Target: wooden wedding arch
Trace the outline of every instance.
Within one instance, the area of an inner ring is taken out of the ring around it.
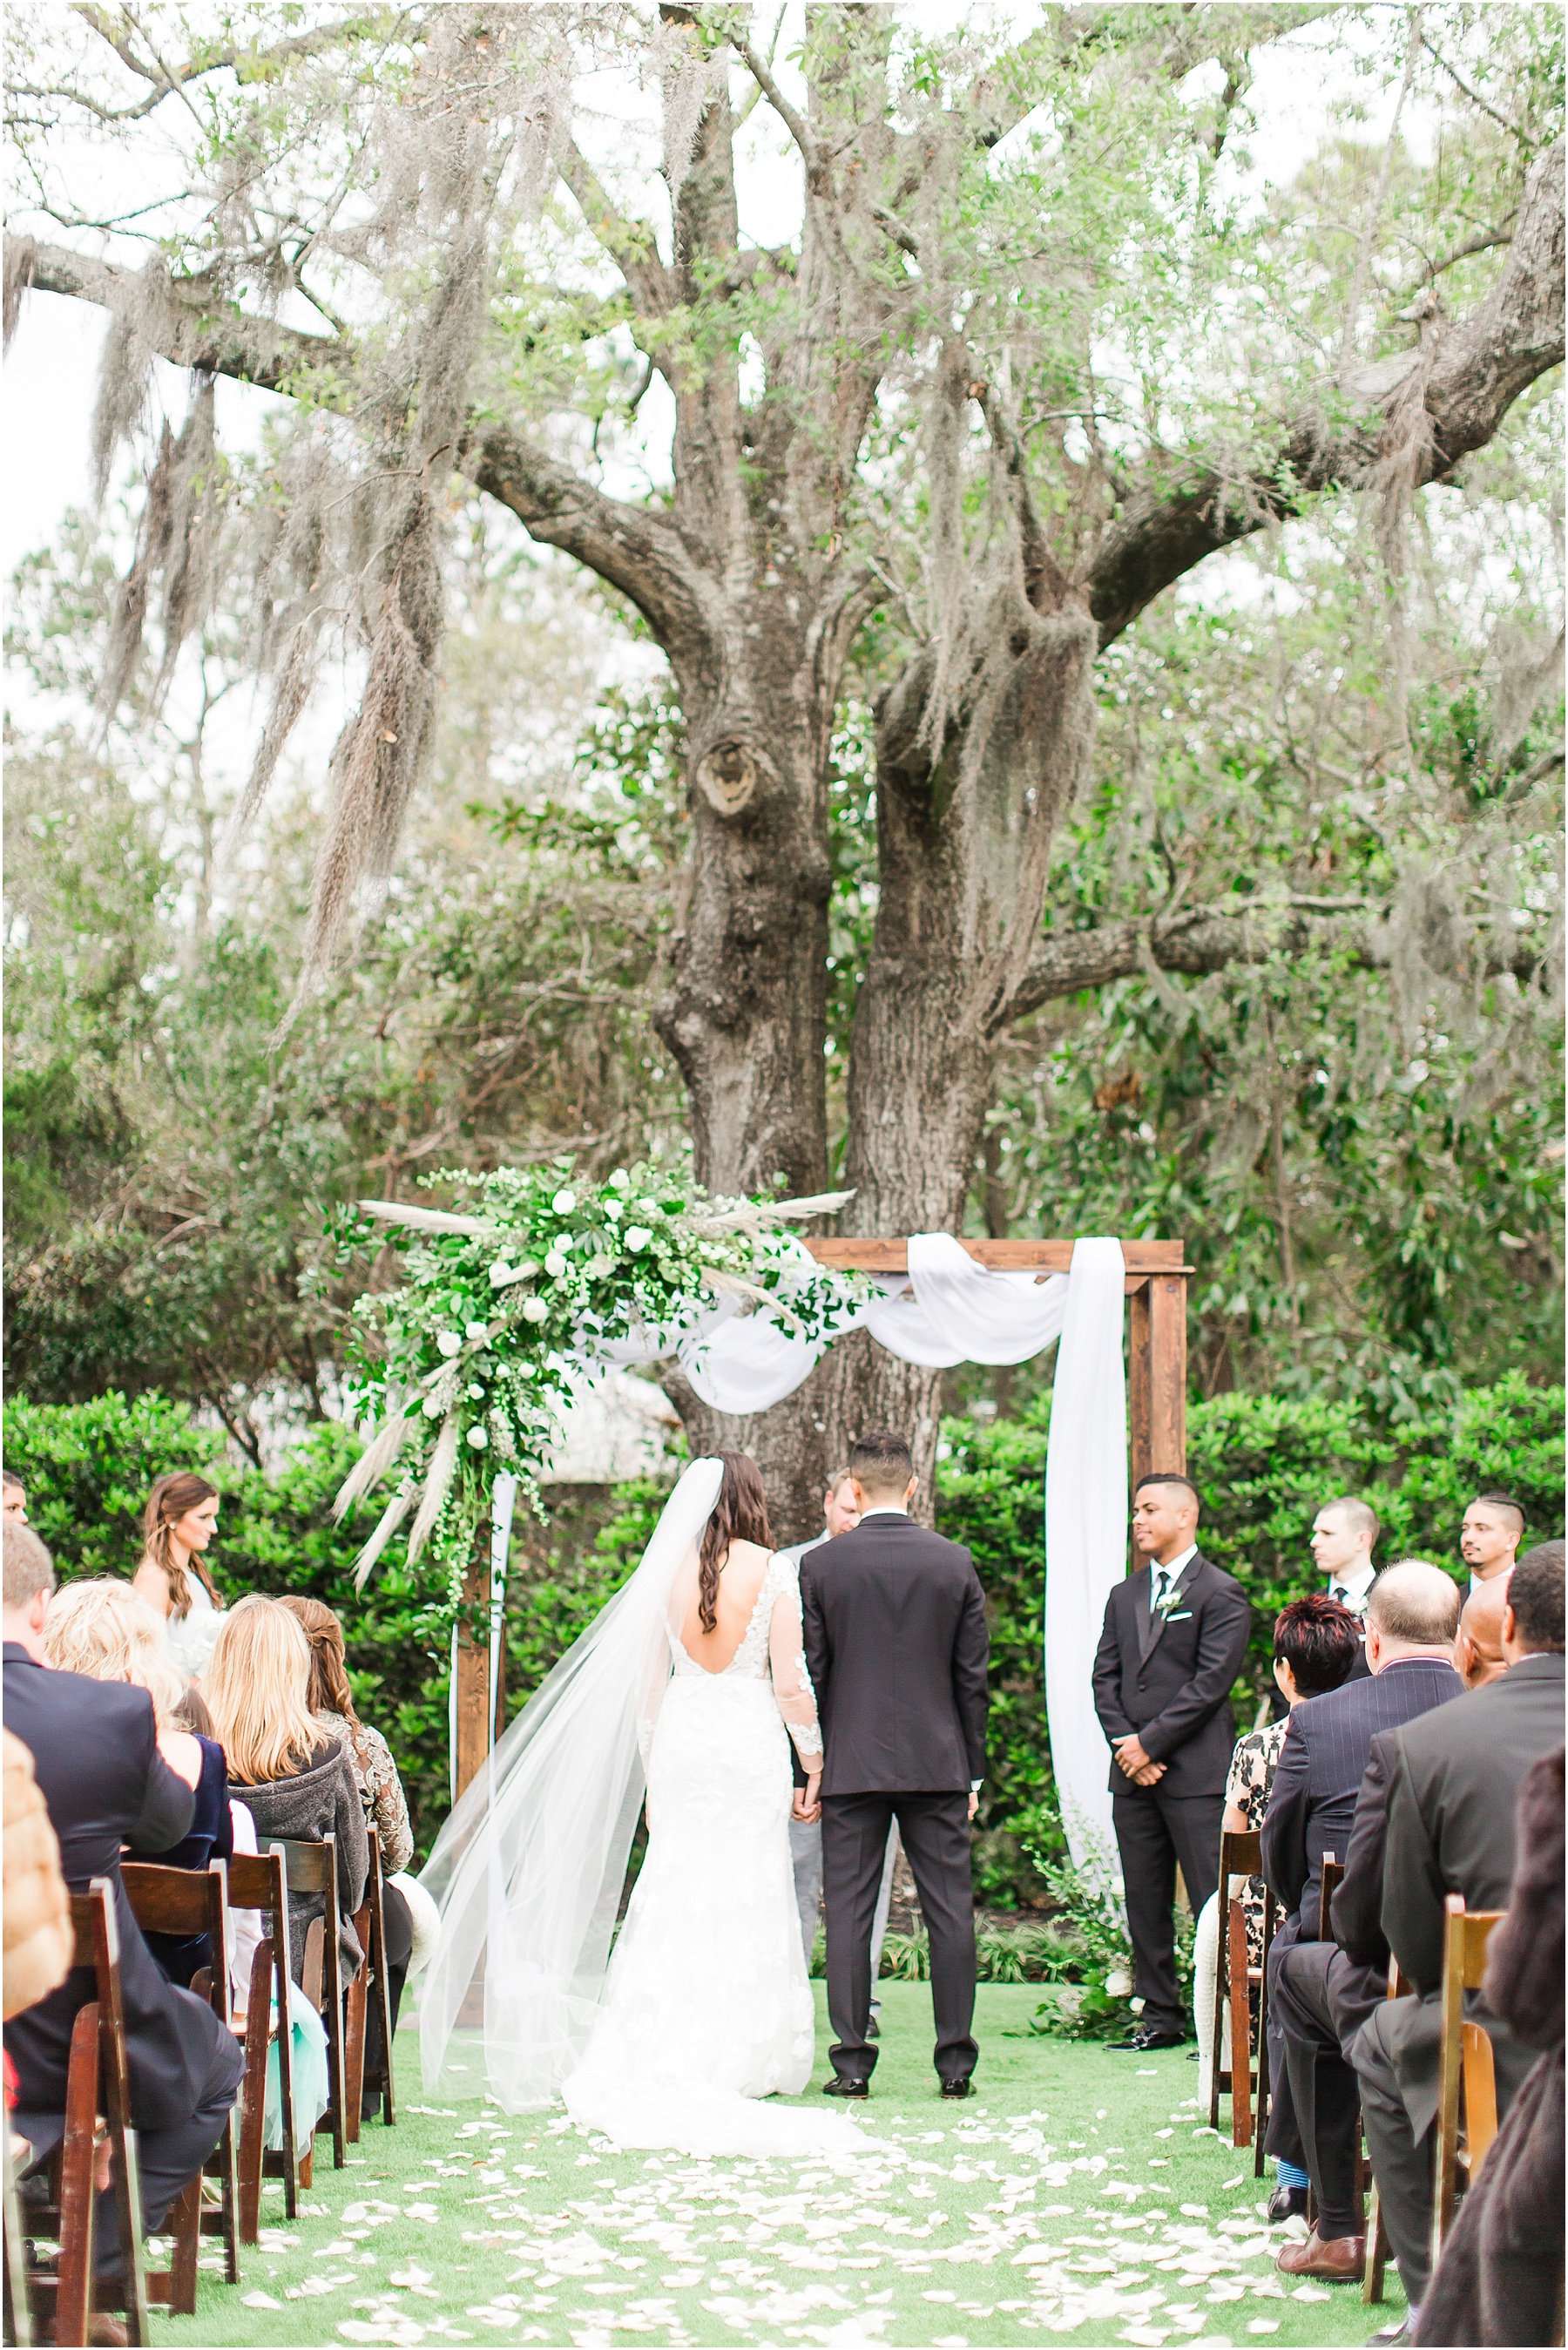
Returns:
[[[1184,1243],[1179,1240],[1122,1241],[1128,1312],[1128,1411],[1130,1465],[1134,1480],[1156,1468],[1181,1471],[1186,1467],[1187,1283],[1192,1268],[1184,1262]],[[491,1687],[489,1641],[473,1636],[472,1627],[488,1621],[490,1599],[488,1528],[477,1545],[467,1581],[455,1648],[454,1796],[460,1796],[477,1773],[502,1727],[503,1689]],[[1072,1239],[962,1241],[966,1252],[989,1270],[1002,1272],[1066,1273],[1071,1267]],[[809,1239],[805,1244],[824,1266],[883,1274],[908,1272],[908,1241],[902,1238]]]

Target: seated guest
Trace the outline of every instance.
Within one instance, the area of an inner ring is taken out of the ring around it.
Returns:
[[[92,1877],[108,1877],[114,1889],[130,2093],[130,2121],[138,2132],[143,2220],[150,2232],[161,2229],[171,2204],[215,2147],[244,2074],[243,2051],[207,2002],[170,1983],[155,1964],[133,1920],[119,1877],[119,1854],[126,1843],[165,1849],[189,1832],[194,1793],[161,1755],[152,1701],[145,1690],[46,1669],[42,1634],[55,1582],[47,1549],[26,1524],[9,1519],[4,1524],[4,1668],[5,1722],[30,1750],[69,1887],[85,1892]],[[60,1988],[5,2025],[5,2048],[16,2074],[17,2103],[11,2122],[41,2162],[62,2138],[70,2039],[78,2011],[97,1996],[91,1970],[73,1970]],[[112,2278],[121,2257],[113,2195],[100,2194],[96,2225],[99,2274]]]
[[[1291,1711],[1304,1701],[1342,1686],[1362,1654],[1360,1627],[1353,1614],[1335,1601],[1317,1594],[1287,1606],[1275,1619],[1272,1675],[1287,1710],[1279,1720],[1242,1736],[1235,1745],[1226,1786],[1221,1831],[1239,1834],[1258,1830],[1265,1813]],[[1214,1970],[1218,1952],[1220,1904],[1230,1897],[1223,1885],[1204,1907],[1197,1925],[1194,1983],[1199,2010],[1199,2103],[1208,2101],[1212,2045]],[[1266,1887],[1262,1877],[1248,1877],[1241,1895],[1248,1938],[1250,1966],[1262,1965]],[[1307,2178],[1286,2166],[1282,2170],[1272,2215],[1279,2220],[1306,2209]]]
[[[252,1962],[263,1935],[263,1912],[240,1907],[228,1912],[228,1945],[231,2010],[236,2021],[243,2020],[247,2011]],[[221,1759],[222,1751],[209,1711],[195,1682],[186,1682],[181,1700],[170,1718],[173,1726],[215,1746]],[[255,1856],[259,1849],[254,1819],[247,1807],[229,1794],[226,1804],[232,1855]]]
[[[1517,2093],[1477,2178],[1464,2196],[1415,2329],[1417,2344],[1544,2344],[1562,2336],[1564,2252],[1564,1752],[1561,1747],[1534,1764],[1521,1783],[1516,1809],[1515,1846],[1519,1857],[1508,1914],[1490,1937],[1484,1991],[1487,2004],[1521,2043],[1542,2052]]]
[[[413,1941],[412,1918],[403,1892],[389,1879],[407,1867],[414,1850],[407,1804],[395,1763],[381,1732],[358,1721],[348,1678],[342,1627],[335,1612],[316,1599],[284,1595],[277,1602],[299,1620],[311,1649],[311,1677],[308,1701],[314,1720],[325,1733],[340,1738],[379,1849],[383,1874],[383,1906],[391,2031],[395,2033]],[[367,2028],[366,2066],[376,2072],[382,2060],[379,2003],[371,2002]],[[363,2100],[363,2118],[379,2115],[379,2091]]]
[[[161,1621],[130,1585],[109,1577],[75,1580],[53,1599],[44,1630],[45,1662],[95,1680],[128,1683],[145,1689],[151,1697],[162,1756],[194,1790],[195,1805],[190,1828],[179,1844],[166,1850],[135,1849],[133,1857],[168,1866],[204,1871],[213,1857],[229,1858],[233,1849],[224,1757],[220,1743],[180,1728],[177,1717],[185,1696],[185,1682],[167,1655]],[[188,1987],[194,1974],[212,1961],[209,1937],[182,1938],[148,1933],[147,1944],[170,1981]]]
[[[1520,1784],[1533,1764],[1563,1745],[1564,1693],[1563,1544],[1554,1541],[1532,1551],[1513,1568],[1503,1627],[1504,1675],[1444,1708],[1441,1719],[1411,1721],[1390,1742],[1382,1923],[1389,1946],[1417,1996],[1379,2004],[1352,2043],[1365,2126],[1384,2217],[1410,2307],[1410,2333],[1426,2295],[1429,2273],[1433,2164],[1432,2132],[1436,2116],[1446,1894],[1458,1892],[1470,1910],[1507,1909],[1513,1895],[1515,1804]],[[1466,2008],[1492,2041],[1500,2118],[1506,2115],[1535,2056],[1481,1999]]]
[[[1291,1948],[1317,1938],[1323,1854],[1330,1850],[1345,1857],[1372,1738],[1463,1693],[1451,1660],[1460,1598],[1452,1579],[1428,1563],[1407,1559],[1388,1567],[1373,1584],[1366,1611],[1367,1676],[1301,1705],[1291,1716],[1262,1830],[1263,1871],[1285,1915],[1271,1950],[1268,1996],[1271,2096],[1267,2152],[1298,2170],[1311,2169],[1292,2098],[1288,2064],[1276,2003],[1278,1973]],[[1336,2260],[1361,2256],[1349,2249]]]
[[[313,1843],[332,1833],[336,1840],[339,1913],[338,1941],[347,1973],[357,1971],[362,1954],[351,1921],[363,1898],[369,1863],[364,1809],[341,1738],[322,1731],[310,1711],[311,1651],[297,1618],[276,1601],[254,1594],[240,1601],[223,1618],[204,1679],[203,1692],[225,1753],[231,1784],[253,1816],[264,1849],[269,1837]],[[303,1979],[305,1939],[312,1919],[324,1916],[322,1895],[290,1895],[291,1968],[296,1982]]]
[[[4,1741],[4,2016],[6,2021],[35,2004],[65,1981],[73,1962],[74,1940],[68,1893],[61,1873],[58,1844],[35,1778],[31,1754],[21,1740],[5,1729]]]
[[[1502,1619],[1507,1606],[1509,1577],[1501,1576],[1474,1584],[1461,1612],[1454,1661],[1468,1688],[1473,1689],[1499,1677],[1507,1668],[1501,1648]]]
[[[193,1472],[175,1472],[156,1481],[144,1510],[143,1555],[133,1579],[134,1587],[165,1623],[170,1653],[183,1674],[197,1677],[204,1671],[220,1623],[224,1604],[206,1567],[202,1555],[213,1539],[221,1500],[218,1489]]]

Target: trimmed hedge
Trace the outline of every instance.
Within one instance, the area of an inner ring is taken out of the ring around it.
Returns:
[[[74,1407],[5,1406],[5,1462],[27,1486],[29,1514],[66,1574],[132,1572],[139,1553],[140,1505],[154,1477],[175,1467],[203,1470],[227,1496],[211,1563],[225,1593],[290,1590],[323,1598],[343,1617],[357,1704],[389,1737],[406,1779],[420,1850],[426,1851],[447,1808],[448,1653],[431,1642],[410,1579],[385,1563],[360,1600],[349,1573],[368,1519],[335,1528],[327,1508],[358,1443],[337,1423],[311,1429],[272,1479],[229,1461],[222,1435],[192,1424],[187,1409],[151,1393],[130,1401],[113,1393]],[[1416,1552],[1460,1573],[1456,1537],[1465,1502],[1487,1486],[1512,1491],[1525,1510],[1531,1541],[1563,1533],[1563,1394],[1513,1377],[1389,1432],[1350,1406],[1235,1394],[1189,1407],[1189,1469],[1203,1495],[1203,1547],[1242,1583],[1254,1605],[1253,1640],[1239,1702],[1250,1710],[1268,1684],[1272,1624],[1279,1607],[1316,1584],[1306,1538],[1314,1511],[1335,1493],[1361,1492],[1385,1521],[1381,1558]],[[976,1895],[993,1908],[1044,1901],[1050,1890],[1040,1872],[1064,1851],[1054,1795],[1042,1690],[1043,1484],[1048,1397],[985,1429],[964,1419],[947,1422],[938,1520],[943,1532],[971,1548],[986,1591],[992,1645],[990,1762],[975,1849]],[[506,1636],[506,1711],[510,1717],[635,1565],[665,1495],[662,1486],[583,1489],[559,1503],[548,1528],[523,1519],[516,1529]]]

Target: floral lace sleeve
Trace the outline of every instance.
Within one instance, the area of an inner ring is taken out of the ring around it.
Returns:
[[[405,1869],[412,1856],[414,1846],[406,1799],[393,1758],[381,1733],[365,1725],[362,1731],[366,1753],[365,1790],[367,1804],[380,1849],[384,1869],[389,1875]]]
[[[770,1617],[769,1658],[774,1697],[803,1764],[808,1769],[822,1765],[823,1743],[814,1691],[805,1659],[802,1612],[797,1575],[794,1563],[775,1555],[769,1571],[781,1583]]]

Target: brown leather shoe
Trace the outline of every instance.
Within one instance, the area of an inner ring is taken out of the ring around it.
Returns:
[[[1366,2257],[1365,2235],[1321,2240],[1314,2227],[1303,2242],[1287,2242],[1276,2256],[1276,2268],[1282,2273],[1336,2282],[1359,2282],[1364,2274]]]

